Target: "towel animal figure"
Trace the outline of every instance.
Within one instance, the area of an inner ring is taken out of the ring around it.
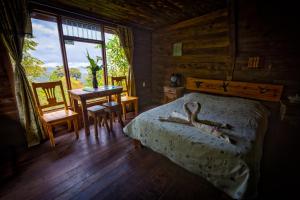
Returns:
[[[205,133],[207,133],[222,139],[226,142],[228,143],[232,143],[232,142],[228,135],[220,130],[221,128],[225,128],[229,129],[232,127],[229,125],[211,121],[207,120],[200,120],[196,117],[199,113],[201,108],[201,104],[198,102],[188,102],[190,103],[185,103],[183,106],[183,110],[184,110],[187,116],[184,115],[175,111],[171,113],[168,117],[159,117],[160,122],[161,121],[165,121],[178,123],[190,125],[194,126],[200,130]],[[188,105],[192,105],[194,108],[192,111]]]

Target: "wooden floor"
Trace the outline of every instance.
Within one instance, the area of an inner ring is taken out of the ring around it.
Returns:
[[[182,168],[173,163],[165,157],[147,148],[135,149],[132,144],[132,140],[124,135],[119,125],[115,124],[115,132],[108,134],[102,126],[97,139],[91,126],[91,136],[85,136],[82,128],[79,140],[75,140],[75,133],[70,133],[56,136],[55,140],[57,144],[55,150],[52,150],[48,141],[36,147],[32,148],[21,158],[20,165],[20,174],[11,179],[6,183],[1,185],[0,194],[0,199],[83,199],[155,199],[229,199],[226,195],[216,189],[209,183],[200,177],[190,173]]]

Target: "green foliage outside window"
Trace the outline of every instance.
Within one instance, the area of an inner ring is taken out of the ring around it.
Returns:
[[[35,51],[38,44],[38,43],[33,40],[34,39],[25,38],[24,42],[23,53],[23,57],[22,64],[25,69],[27,76],[28,80],[31,82],[35,79],[44,76],[46,76],[46,68],[43,67],[44,63],[44,62],[34,57],[30,54],[30,51]]]
[[[50,75],[49,79],[52,81],[54,81],[60,79],[65,76],[64,69],[64,67],[62,66],[56,66],[56,68]],[[80,79],[81,77],[81,73],[79,69],[77,68],[71,68],[69,69],[70,77],[71,77],[75,79],[76,80]]]
[[[120,48],[120,41],[117,35],[113,35],[111,40],[108,41],[106,45],[106,49],[107,63],[108,76],[126,76],[128,73],[128,63],[123,48]]]
[[[61,80],[65,91],[65,95],[68,100],[66,80],[63,66],[58,66],[52,71],[47,71],[47,67],[44,66],[44,62],[33,56],[32,56],[31,52],[36,50],[38,43],[31,38],[25,38],[24,43],[22,64],[26,72],[27,77],[30,83],[34,81],[54,81]],[[111,84],[110,76],[126,76],[128,73],[128,63],[124,51],[120,46],[120,42],[118,36],[113,35],[111,39],[106,44],[106,49],[107,67],[109,84]],[[78,68],[70,68],[69,71],[72,88],[82,88],[86,86],[92,87],[92,70],[88,70],[87,78],[86,76],[84,84],[82,81],[82,74]],[[95,69],[99,67],[99,72],[98,70],[96,74],[99,85],[104,85],[103,74],[102,66],[95,65]],[[46,103],[46,99],[43,94],[43,91],[38,91],[38,95],[42,98],[42,102]],[[102,57],[97,57],[97,63]],[[87,58],[91,64],[91,60],[87,57]],[[57,98],[62,98],[59,94]],[[101,46],[97,46],[98,49]]]

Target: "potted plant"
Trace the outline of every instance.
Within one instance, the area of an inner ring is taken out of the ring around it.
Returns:
[[[89,61],[90,65],[86,67],[90,70],[91,70],[92,76],[93,76],[92,79],[93,88],[98,88],[98,84],[96,75],[97,71],[104,69],[102,65],[98,65],[98,62],[103,59],[102,58],[97,56],[97,58],[95,59],[91,58],[88,51],[87,52],[87,58]]]

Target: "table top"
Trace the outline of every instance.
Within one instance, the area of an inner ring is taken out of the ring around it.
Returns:
[[[122,86],[115,86],[109,85],[105,85],[97,88],[97,89],[89,87],[77,89],[68,90],[69,93],[76,96],[84,96],[92,94],[99,94],[114,93],[118,93],[122,92],[123,89]]]

